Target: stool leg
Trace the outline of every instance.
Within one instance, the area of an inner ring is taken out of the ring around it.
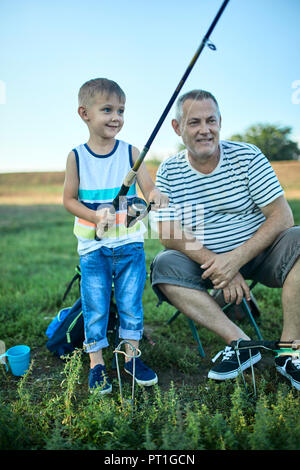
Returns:
[[[243,307],[249,318],[255,330],[259,340],[262,340],[263,338],[261,334],[258,326],[255,321],[250,309],[248,305],[246,300],[243,298],[242,304],[243,302]]]
[[[205,357],[205,353],[202,346],[198,333],[197,329],[193,321],[189,318],[187,318],[188,322],[192,332],[194,338],[197,342],[198,346],[198,350],[201,356],[201,357]]]
[[[168,325],[172,323],[178,316],[181,312],[180,311],[176,311],[174,315],[169,319],[167,323]]]
[[[194,338],[197,342],[198,346],[198,350],[201,357],[205,357],[205,353],[202,346],[198,333],[197,329],[193,321],[193,320],[190,319],[186,317],[188,322]],[[177,318],[181,312],[178,309],[173,316],[169,319],[167,323],[168,325],[174,321]]]

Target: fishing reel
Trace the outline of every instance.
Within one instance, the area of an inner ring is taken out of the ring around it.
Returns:
[[[137,221],[142,219],[147,216],[151,209],[151,206],[155,203],[151,202],[147,205],[146,201],[139,197],[135,197],[127,201],[127,215],[125,223],[126,228],[127,227],[132,227]]]
[[[134,197],[128,200],[127,197],[121,197],[121,202],[119,201],[110,205],[112,212],[118,211],[126,208],[127,212],[124,225],[128,228],[134,226],[137,221],[143,219],[150,212],[151,208],[154,203],[152,201],[147,205],[146,201],[139,197]],[[101,240],[96,233],[95,240],[99,241]],[[108,231],[108,227],[104,227],[104,232]]]

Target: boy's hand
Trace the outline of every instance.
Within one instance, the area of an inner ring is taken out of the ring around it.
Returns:
[[[154,203],[152,205],[152,210],[156,210],[168,207],[169,203],[169,199],[167,195],[161,192],[158,188],[154,188],[149,194],[149,201]]]
[[[96,233],[99,238],[101,238],[106,231],[110,228],[115,225],[116,221],[116,214],[114,209],[112,205],[112,209],[111,209],[107,207],[100,209],[96,211],[96,217],[95,222],[97,227],[96,228]]]

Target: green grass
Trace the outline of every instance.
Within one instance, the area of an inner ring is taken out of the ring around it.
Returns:
[[[64,363],[53,356],[46,348],[45,330],[61,306],[62,296],[78,262],[75,239],[72,235],[73,218],[60,205],[36,206],[0,206],[0,222],[1,238],[0,339],[5,341],[7,348],[17,344],[28,344],[31,348],[31,368],[23,378],[17,378],[0,365],[0,449],[53,449],[176,450],[223,449],[231,450],[262,449],[300,449],[300,408],[299,393],[290,387],[289,383],[274,370],[272,352],[263,352],[263,359],[255,368],[257,398],[246,394],[241,379],[219,383],[207,380],[211,357],[224,346],[221,340],[203,328],[197,328],[206,353],[204,360],[200,357],[186,320],[182,314],[170,327],[165,324],[175,310],[167,304],[156,307],[157,300],[147,279],[144,295],[144,308],[145,338],[141,341],[142,359],[155,369],[159,377],[158,385],[149,389],[136,388],[134,409],[121,405],[116,371],[112,367],[112,346],[104,351],[107,367],[113,383],[113,393],[100,399],[88,393],[87,377],[89,365],[87,355],[78,350]],[[265,339],[279,338],[281,327],[280,289],[271,290],[258,285],[254,291],[262,313],[259,325]],[[145,247],[148,273],[151,261],[161,248],[158,240],[146,240]],[[131,393],[131,379],[122,374],[123,394],[129,398]],[[300,201],[291,201],[296,223],[300,225]],[[71,305],[78,296],[78,288],[74,287],[64,305]],[[251,372],[245,374],[250,393],[252,389]],[[253,332],[249,324],[242,323],[243,329],[252,336]],[[146,339],[151,336],[154,346]]]

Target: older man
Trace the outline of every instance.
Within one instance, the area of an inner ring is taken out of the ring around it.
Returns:
[[[201,90],[193,90],[180,97],[177,103],[176,118],[171,121],[174,131],[181,137],[186,149],[164,161],[158,169],[156,185],[170,197],[170,207],[158,212],[157,217],[160,239],[166,249],[158,254],[152,264],[151,276],[153,289],[161,300],[168,301],[184,314],[221,337],[226,344],[221,359],[209,372],[208,377],[219,381],[236,377],[240,371],[239,361],[243,370],[260,360],[261,356],[259,350],[252,350],[251,357],[248,350],[241,351],[239,359],[230,343],[239,339],[250,339],[240,328],[227,317],[207,290],[213,288],[222,290],[226,301],[239,304],[244,297],[250,301],[250,291],[245,279],[256,280],[269,287],[282,287],[283,328],[281,339],[287,341],[300,339],[300,227],[294,227],[293,216],[277,177],[267,159],[256,146],[244,143],[220,140],[221,116],[217,101],[211,93]],[[300,366],[293,356],[275,357],[275,364],[278,371],[289,379],[293,385],[300,391]]]

